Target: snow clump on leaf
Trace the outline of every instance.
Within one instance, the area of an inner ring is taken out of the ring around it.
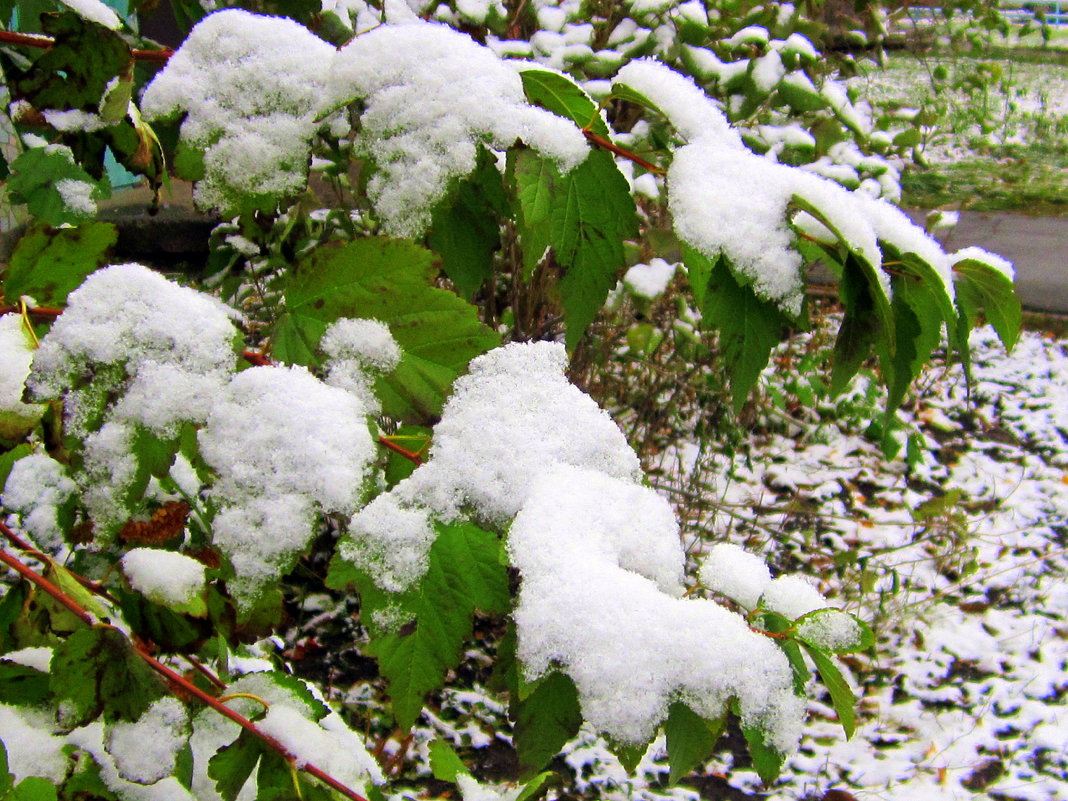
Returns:
[[[347,390],[359,398],[369,415],[380,414],[380,404],[372,388],[373,379],[378,374],[391,372],[401,362],[402,350],[386,325],[378,320],[342,318],[330,325],[320,341],[320,348],[327,357],[324,365],[328,372],[325,383]]]
[[[230,559],[238,576],[230,588],[243,603],[250,600],[306,547],[315,533],[314,522],[317,512],[352,514],[359,505],[362,486],[375,451],[366,420],[366,410],[354,394],[324,384],[303,367],[255,367],[238,374],[215,404],[199,437],[202,456],[218,475],[212,494],[221,507],[214,524],[214,542]]]
[[[748,610],[755,609],[763,592],[771,581],[770,571],[763,559],[730,543],[720,543],[711,548],[699,572],[700,581],[708,589],[726,596]]]
[[[713,260],[724,254],[738,273],[762,297],[774,302],[789,314],[800,314],[803,296],[802,255],[794,248],[798,227],[815,238],[835,244],[840,240],[874,268],[874,275],[886,297],[890,297],[890,280],[882,269],[881,241],[903,254],[914,253],[934,269],[949,300],[954,292],[949,258],[937,242],[912,223],[904,213],[886,201],[847,190],[835,182],[807,171],[773,161],[749,150],[718,107],[691,80],[657,61],[645,59],[631,62],[619,72],[615,80],[646,97],[661,110],[687,143],[676,150],[666,178],[675,231],[686,244]],[[799,202],[820,216],[805,211],[790,213]]]
[[[34,453],[16,461],[11,468],[0,499],[4,507],[22,515],[22,526],[39,547],[51,549],[60,547],[63,542],[63,534],[58,520],[59,508],[73,496],[77,489],[76,484],[67,476],[64,466],[46,454]]]
[[[433,205],[444,197],[450,181],[473,171],[480,142],[505,150],[518,139],[555,162],[564,173],[581,163],[589,152],[584,137],[574,124],[547,111],[527,105],[520,75],[506,62],[464,34],[434,23],[384,25],[356,37],[336,54],[328,85],[336,107],[361,98],[365,106],[355,144],[357,152],[373,159],[377,169],[367,188],[387,234],[400,237],[416,237],[428,227]]]
[[[111,413],[113,421],[140,424],[163,436],[173,436],[180,421],[202,422],[206,418],[211,399],[234,368],[237,331],[231,320],[235,313],[215,298],[171,282],[141,264],[113,265],[94,272],[68,298],[68,307],[54,324],[35,353],[28,386],[34,396],[48,401],[64,397],[67,432],[84,437],[87,416],[101,387],[81,387],[85,375],[113,383],[123,397]]]
[[[43,414],[45,406],[23,403],[22,398],[25,380],[29,373],[35,347],[28,325],[19,314],[9,313],[0,317],[0,438],[17,439],[33,427]]]
[[[682,599],[683,552],[674,515],[668,502],[647,487],[587,470],[559,467],[539,480],[508,532],[509,553],[523,580],[515,614],[520,656],[528,681],[561,667],[575,682],[586,721],[624,743],[646,743],[667,718],[669,705],[680,697],[700,715],[711,720],[723,715],[732,699],[737,699],[743,725],[761,730],[769,744],[783,754],[793,750],[801,734],[805,703],[794,694],[791,670],[784,654],[773,641],[751,631],[743,617],[708,599]]]
[[[342,557],[390,578],[388,591],[403,589],[425,572],[433,518],[448,520],[469,516],[495,527],[508,527],[509,561],[521,571],[523,583],[515,615],[520,657],[531,680],[559,666],[575,680],[585,719],[623,743],[647,742],[679,696],[708,719],[721,716],[732,699],[737,699],[743,722],[764,732],[770,745],[783,752],[792,750],[800,734],[804,707],[794,693],[790,667],[782,651],[771,641],[751,632],[742,617],[707,599],[682,599],[685,558],[670,503],[642,484],[638,459],[611,418],[565,377],[566,355],[561,344],[539,342],[510,344],[472,360],[469,373],[457,380],[437,426],[429,459],[409,477],[354,516],[348,537],[339,546]]]
[[[142,112],[151,120],[185,113],[180,132],[183,144],[204,150],[204,177],[196,185],[196,200],[201,206],[233,210],[244,196],[272,201],[300,190],[305,185],[311,140],[320,125],[326,73],[336,49],[291,19],[257,15],[238,9],[226,9],[207,16],[193,28],[185,42],[147,88],[142,99]]]

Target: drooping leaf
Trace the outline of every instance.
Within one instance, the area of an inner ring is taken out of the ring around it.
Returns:
[[[737,413],[768,362],[772,348],[780,341],[783,326],[788,322],[774,303],[758,297],[750,286],[741,285],[730,268],[726,258],[722,256],[713,264],[702,254],[690,248],[684,248],[684,261],[691,276],[692,287],[706,275],[701,308],[703,325],[718,332],[720,349],[730,377],[733,407]]]
[[[428,747],[430,760],[430,765],[433,776],[440,781],[455,782],[457,775],[470,773],[467,767],[448,743],[440,739],[436,739],[430,743]]]
[[[746,740],[749,752],[754,768],[765,785],[769,785],[779,776],[786,757],[767,742],[765,732],[758,728],[747,726],[743,724],[740,728]]]
[[[577,167],[561,178],[551,221],[551,242],[560,265],[564,267],[564,275],[558,286],[562,300],[567,327],[566,342],[568,350],[574,349],[586,328],[603,306],[609,292],[614,286],[625,263],[623,242],[637,233],[637,221],[634,203],[627,184],[609,153],[595,150]]]
[[[436,539],[430,549],[428,569],[416,588],[402,600],[402,609],[413,617],[409,623],[372,641],[368,650],[378,659],[380,671],[387,678],[394,714],[400,728],[409,729],[418,717],[427,693],[441,686],[447,671],[457,665],[462,655],[462,644],[472,631],[472,620],[475,610],[498,614],[506,612],[510,604],[507,574],[498,557],[499,543],[496,536],[467,523],[451,524],[438,523]]]
[[[20,706],[33,706],[43,703],[50,695],[50,684],[48,674],[27,666],[0,660],[0,698],[4,699],[3,703]]]
[[[834,234],[838,241],[840,256],[831,260],[843,264],[843,272],[847,266],[851,267],[854,273],[852,281],[857,285],[866,284],[868,288],[866,295],[880,325],[879,330],[886,341],[893,342],[893,317],[890,307],[890,300],[880,282],[882,264],[873,264],[865,255],[863,251],[832,223],[819,207],[794,194],[791,204],[813,216],[816,220]]]
[[[208,775],[215,783],[216,790],[225,801],[234,801],[252,773],[264,750],[261,742],[247,731],[243,729],[239,736],[231,743],[221,748],[209,761],[207,771]]]
[[[496,167],[495,160],[486,148],[480,146],[475,170],[459,182],[455,190],[439,204],[433,214],[428,246],[441,256],[443,269],[453,282],[462,297],[471,297],[492,273],[494,253],[500,248],[500,218],[508,215],[508,203],[504,191],[501,174]]]
[[[109,626],[98,625],[74,631],[55,651],[51,663],[51,689],[58,702],[60,728],[66,730],[89,723],[102,714],[105,722],[137,721],[151,703],[167,692],[163,682],[134,651],[129,641],[121,632]]]
[[[55,306],[64,304],[69,293],[79,286],[89,274],[108,263],[108,252],[117,241],[117,230],[113,224],[94,222],[74,228],[52,228],[42,225],[33,226],[20,238],[11,256],[5,278],[4,296],[13,301],[24,295],[32,296],[40,305]]]
[[[956,278],[957,301],[966,330],[974,325],[977,310],[982,309],[1006,349],[1011,350],[1018,339],[1022,320],[1021,300],[1015,293],[1013,283],[1003,272],[974,258],[967,258],[952,265]]]
[[[557,73],[535,68],[520,70],[525,93],[529,102],[571,120],[580,128],[589,129],[594,133],[603,137],[609,137],[608,127],[597,111],[597,106],[587,93],[567,77]]]
[[[528,281],[552,242],[552,225],[553,203],[560,177],[551,160],[544,158],[529,150],[521,150],[510,153],[517,201],[516,208],[516,217],[523,254],[523,277]]]
[[[842,674],[826,651],[802,641],[803,646],[815,665],[822,681],[829,693],[833,705],[847,738],[851,738],[855,730],[855,712],[856,698]]]
[[[685,704],[681,702],[674,702],[669,709],[668,718],[664,726],[667,744],[670,771],[669,784],[674,785],[698,766],[708,760],[712,753],[716,743],[726,727],[726,710],[721,718],[713,721],[706,721]]]
[[[285,281],[286,310],[273,331],[273,355],[281,361],[312,366],[319,365],[318,344],[328,325],[341,317],[373,318],[387,325],[403,352],[396,370],[378,380],[376,388],[385,415],[418,422],[438,413],[451,384],[472,358],[499,344],[497,336],[478,321],[475,309],[452,293],[432,286],[437,270],[428,251],[409,242],[379,238],[368,238],[345,244],[333,243],[321,246],[299,261]]]
[[[515,723],[513,739],[521,768],[521,776],[528,777],[534,775],[559,753],[567,742],[576,735],[583,719],[579,704],[578,691],[570,677],[561,672],[555,672],[539,682],[535,690],[525,700],[513,699],[512,713]]]
[[[609,739],[608,744],[609,748],[619,761],[626,772],[633,773],[648,749],[649,743],[638,744],[617,742]]]
[[[924,345],[919,341],[924,333],[920,320],[913,305],[907,299],[912,288],[907,286],[907,281],[896,280],[894,298],[892,304],[895,321],[895,347],[892,354],[885,341],[877,341],[876,345],[880,358],[880,365],[888,392],[886,408],[887,419],[892,416],[903,401],[913,379],[926,360],[921,354]],[[917,288],[914,293],[918,302],[923,298],[922,289]],[[898,284],[905,284],[906,288],[900,288]]]
[[[893,334],[882,328],[871,286],[860,269],[858,260],[851,255],[845,261],[839,288],[839,295],[844,307],[844,315],[835,343],[830,392],[833,397],[843,391],[870,353],[873,346],[881,337],[891,336]]]

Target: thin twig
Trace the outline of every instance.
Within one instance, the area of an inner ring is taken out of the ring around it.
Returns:
[[[50,49],[55,43],[51,37],[40,35],[0,30],[0,44],[32,47],[40,49]],[[174,50],[170,48],[163,48],[159,50],[143,50],[139,49],[131,50],[131,55],[134,60],[141,61],[152,61],[164,63],[174,54]]]
[[[135,653],[154,670],[173,685],[238,725],[278,753],[292,765],[296,765],[299,759],[277,740],[261,730],[251,721],[228,707],[216,698],[202,690],[183,676],[144,651],[138,643],[132,642]],[[60,603],[84,622],[91,626],[96,624],[94,617],[60,588],[1,549],[0,560]],[[368,800],[311,763],[304,763],[300,769],[320,780],[352,801],[366,801]]]
[[[629,150],[613,143],[607,139],[587,129],[582,129],[582,133],[589,142],[595,146],[609,151],[642,167],[651,173],[658,175],[665,175],[664,169],[646,160]]]
[[[0,520],[0,531],[16,548],[30,556],[49,565],[53,565],[54,561],[51,557],[37,549],[20,537]],[[67,570],[67,573],[86,589],[105,598],[112,603],[118,603],[116,599],[99,583]]]
[[[385,436],[379,436],[378,443],[408,459],[417,465],[423,464],[423,458],[420,453],[414,452],[404,448]]]
[[[257,352],[249,350],[242,350],[242,357],[251,364],[255,366],[270,366],[274,363],[268,356],[261,352]]]
[[[60,308],[27,306],[25,310],[28,315],[52,318],[60,316],[64,310]],[[23,311],[22,307],[18,305],[4,305],[0,307],[0,315],[11,313],[19,313]]]
[[[225,691],[228,687],[222,680],[195,657],[190,655],[182,655],[187,662],[210,682],[221,690]]]
[[[96,620],[91,614],[53,583],[19,561],[13,556],[4,550],[0,550],[0,559],[12,569],[26,579],[37,586],[51,596],[84,622],[90,625],[96,625]]]

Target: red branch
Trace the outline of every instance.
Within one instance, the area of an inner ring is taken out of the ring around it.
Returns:
[[[278,753],[292,765],[298,762],[297,756],[291,753],[277,740],[259,729],[252,721],[236,712],[214,697],[199,688],[180,674],[145,652],[139,644],[133,643],[134,650],[150,667],[183,692],[195,698],[221,715],[236,723]],[[96,622],[91,614],[61,589],[5,551],[0,550],[0,560],[53,598],[86,623],[93,626]],[[307,763],[298,767],[353,801],[366,801],[368,800],[311,763]]]
[[[55,43],[53,39],[42,35],[0,30],[0,44],[6,44],[31,47],[42,49],[50,49]],[[131,54],[134,60],[141,61],[150,61],[162,63],[166,63],[175,52],[170,48],[165,48],[158,50],[132,50]]]
[[[63,309],[59,308],[45,307],[34,307],[26,306],[26,313],[32,316],[37,316],[51,318],[55,318],[59,316],[63,313]],[[15,305],[5,305],[0,307],[0,315],[11,313],[22,313],[22,307]]]
[[[46,564],[50,564],[54,561],[48,556],[35,548],[16,534],[0,520],[0,531],[16,548]],[[67,571],[69,575],[90,591],[102,596],[113,603],[117,603],[116,599],[100,584],[75,573]]]
[[[379,436],[378,443],[408,459],[417,465],[423,464],[423,457],[418,453],[408,450],[397,444],[385,436]]]
[[[243,350],[241,355],[246,361],[255,366],[269,366],[273,364],[272,360],[269,357],[262,353],[249,350]]]
[[[589,142],[595,146],[609,151],[614,154],[629,160],[642,167],[653,174],[662,175],[666,173],[663,169],[642,158],[631,151],[617,145],[587,129],[582,129],[583,134]]]
[[[2,561],[25,578],[39,587],[87,624],[92,625],[96,622],[91,614],[50,581],[20,562],[14,556],[0,549],[0,561]]]

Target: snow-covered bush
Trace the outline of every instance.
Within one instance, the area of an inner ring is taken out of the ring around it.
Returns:
[[[871,630],[796,575],[772,576],[760,556],[721,548],[711,554],[698,583],[687,577],[675,510],[644,482],[640,459],[610,416],[567,378],[568,362],[626,270],[628,291],[652,301],[672,280],[677,267],[653,251],[654,216],[664,223],[690,292],[679,299],[678,330],[707,352],[716,347],[740,410],[787,326],[805,320],[804,271],[818,259],[839,276],[843,311],[830,390],[840,392],[870,354],[877,356],[890,417],[943,338],[967,360],[967,335],[981,307],[1010,346],[1020,323],[1010,264],[972,247],[949,255],[870,186],[852,189],[753,144],[744,95],[724,106],[662,57],[668,40],[619,25],[602,34],[600,103],[558,63],[509,60],[503,38],[485,43],[390,1],[380,13],[358,3],[344,6],[356,34],[334,48],[294,20],[229,9],[205,17],[137,99],[132,94],[136,51],[94,0],[45,21],[55,47],[23,67],[3,62],[21,124],[41,111],[61,144],[26,133],[10,186],[43,221],[19,240],[4,277],[4,335],[0,501],[5,509],[3,562],[23,578],[0,598],[0,733],[15,780],[131,797],[246,798],[254,768],[257,798],[379,795],[385,777],[360,736],[270,646],[285,630],[295,588],[310,579],[336,599],[358,594],[360,649],[375,659],[391,702],[370,725],[410,729],[463,662],[476,623],[490,618],[507,631],[494,640],[496,683],[509,699],[519,765],[532,784],[502,794],[529,797],[546,779],[540,772],[585,722],[608,738],[629,767],[664,726],[674,780],[705,758],[733,718],[762,777],[770,782],[799,741],[814,669],[848,736],[854,728],[853,697],[834,655],[871,648]],[[171,281],[141,264],[109,264],[115,230],[29,178],[46,163],[56,180],[93,180],[104,145],[152,179],[166,163],[194,182],[197,201],[228,216],[206,285],[236,304]],[[757,55],[733,68],[691,43],[688,58],[738,73],[765,98],[820,97],[820,108],[861,128],[833,81],[816,90],[801,67],[818,54],[799,34],[778,39],[754,23],[725,44]],[[700,4],[631,3],[633,15],[665,15],[692,39],[712,29]],[[574,7],[534,3],[538,22],[583,54]],[[471,797],[494,794],[439,748],[431,767]],[[454,11],[481,24],[503,19],[503,6],[463,3]],[[338,192],[338,206],[324,210],[308,181],[314,171]],[[648,269],[627,269],[628,251],[647,251]],[[613,55],[629,35],[646,43]],[[101,58],[78,61],[91,40]],[[528,43],[554,53],[551,35]],[[656,141],[652,162],[634,150]]]

